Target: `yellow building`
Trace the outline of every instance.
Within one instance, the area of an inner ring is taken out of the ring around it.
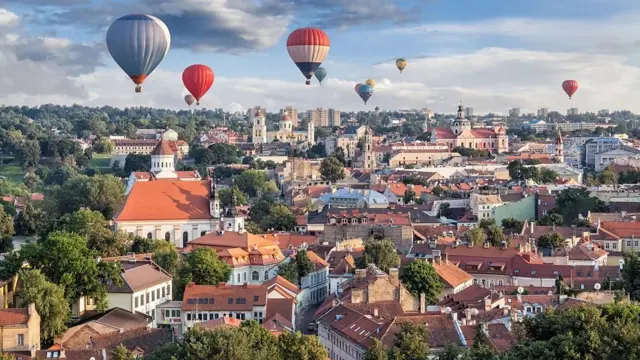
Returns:
[[[22,308],[4,309],[0,310],[0,353],[22,353],[29,352],[33,358],[39,349],[40,351],[40,329],[41,319],[35,308],[35,304],[31,304],[26,308]]]

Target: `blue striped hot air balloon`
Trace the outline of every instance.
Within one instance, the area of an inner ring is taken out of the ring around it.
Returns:
[[[170,33],[166,25],[159,19],[153,16],[141,14],[133,14],[124,16],[116,20],[108,29],[106,39],[108,50],[115,61],[133,81],[136,85],[136,93],[141,91],[141,85],[160,63],[168,52],[171,40]]]
[[[330,41],[328,35],[320,29],[314,28],[302,28],[294,31],[290,34],[287,40],[287,49],[290,56],[301,72],[307,80],[305,85],[310,85],[310,80],[314,73],[320,66],[328,54],[330,47]]]
[[[371,85],[365,84],[360,84],[360,85],[357,89],[358,94],[364,102],[366,106],[366,104],[369,98],[372,96],[373,92],[373,88]]]

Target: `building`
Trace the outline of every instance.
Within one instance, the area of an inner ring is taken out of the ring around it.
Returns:
[[[466,118],[472,118],[474,116],[473,107],[466,107],[465,109],[465,113],[464,113]]]
[[[392,152],[389,159],[389,167],[393,168],[400,167],[405,167],[409,165],[414,166],[429,166],[441,164],[443,162],[452,158],[460,158],[460,154],[456,152],[452,152],[448,149],[444,150],[400,150]]]
[[[0,353],[7,353],[16,355],[16,359],[21,355],[30,354],[30,357],[35,357],[37,351],[39,351],[41,342],[40,333],[41,319],[35,308],[35,304],[31,304],[25,308],[0,309],[0,328],[2,332],[0,336]]]
[[[332,189],[331,193],[321,195],[318,200],[319,205],[341,208],[386,208],[389,206],[389,202],[385,196],[376,191],[367,189],[361,190],[359,189],[343,188],[341,189]]]
[[[297,308],[302,309],[315,304],[321,303],[325,300],[329,293],[329,263],[320,257],[313,251],[306,251],[307,256],[311,261],[313,265],[312,271],[307,275],[300,279],[300,286],[299,293],[297,297]],[[295,255],[292,254],[288,259],[292,259]]]
[[[546,131],[547,129],[547,123],[543,120],[535,119],[533,119],[526,123],[525,126],[533,129],[536,133],[540,133]]]
[[[281,109],[280,112],[280,117],[282,117],[286,115],[291,119],[293,127],[298,127],[299,124],[298,113],[297,109],[291,106],[285,106],[285,108]]]
[[[511,117],[516,118],[520,116],[521,112],[520,108],[512,108],[508,110],[509,117]]]
[[[497,126],[492,129],[480,128],[476,129],[472,128],[472,123],[464,115],[464,108],[461,104],[458,108],[458,113],[457,117],[453,122],[450,128],[435,128],[430,139],[432,143],[446,144],[450,150],[456,147],[466,147],[478,150],[487,150],[494,153],[502,153],[508,151],[508,138],[506,133],[506,129],[502,126]]]
[[[174,141],[178,141],[178,133],[171,129],[136,129],[136,138],[141,139],[163,140]]]
[[[603,170],[617,161],[625,161],[636,160],[640,159],[640,150],[626,145],[622,145],[618,148],[608,150],[595,154],[594,161],[594,170],[599,172]]]
[[[621,147],[623,145],[621,140],[616,138],[604,137],[597,138],[586,141],[584,145],[585,149],[585,164],[590,167],[595,168],[596,164],[596,155],[602,153]]]
[[[367,130],[365,132],[363,149],[362,150],[362,158],[361,160],[362,166],[366,171],[370,171],[376,169],[376,157],[373,148],[372,131],[370,127],[367,127]]]
[[[174,163],[184,158],[189,152],[189,146],[186,142],[160,139],[142,139],[134,140],[127,139],[123,140],[117,140],[113,141],[114,147],[110,162],[110,167],[117,161],[121,167],[124,167],[128,154],[146,155],[150,155],[158,146],[162,142],[166,143],[169,147],[174,155]]]
[[[263,113],[259,110],[254,114],[252,124],[253,144],[258,144],[271,143],[275,140],[281,143],[286,143],[294,145],[303,141],[313,146],[315,139],[315,123],[309,122],[306,131],[293,131],[293,122],[286,113],[281,118],[279,124],[279,129],[276,131],[267,131],[266,119]]]
[[[340,111],[335,109],[331,109],[316,108],[316,109],[307,111],[307,116],[306,116],[310,123],[312,123],[317,126],[328,127],[339,126],[341,123],[340,115]]]
[[[579,111],[578,108],[570,108],[568,109],[567,110],[567,116],[575,115],[579,115]]]
[[[547,119],[549,113],[549,109],[547,108],[541,108],[537,110],[537,116],[542,119]]]
[[[470,207],[472,212],[479,220],[484,219],[488,219],[493,217],[493,209],[503,204],[503,202],[500,195],[486,195],[473,193],[470,197]]]
[[[564,148],[562,135],[560,129],[558,129],[557,135],[555,141],[555,156],[558,163],[563,164],[564,162]]]
[[[208,147],[213,144],[227,144],[234,145],[247,142],[248,136],[236,132],[226,127],[217,127],[212,129],[205,133],[200,134],[197,138],[197,141],[204,147]]]

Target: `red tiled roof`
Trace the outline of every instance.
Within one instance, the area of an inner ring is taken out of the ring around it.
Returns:
[[[203,311],[252,311],[254,306],[266,306],[267,287],[263,285],[228,285],[225,283],[220,283],[216,285],[198,285],[191,283],[186,286],[181,307],[183,311],[189,311],[197,309]],[[206,305],[198,299],[203,299],[207,300]]]
[[[174,154],[168,141],[164,140],[161,140],[153,150],[152,149],[151,155],[172,155]]]
[[[12,308],[8,309],[0,309],[0,326],[5,326],[20,325],[28,323],[29,317],[28,308]]]
[[[624,238],[640,237],[640,222],[625,222],[609,221],[605,221],[600,224],[601,229],[605,229],[610,232],[619,237]]]

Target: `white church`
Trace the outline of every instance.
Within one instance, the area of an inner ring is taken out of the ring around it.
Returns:
[[[252,134],[253,144],[257,144],[270,143],[276,140],[282,143],[289,143],[293,145],[303,142],[307,142],[311,147],[315,141],[315,128],[313,122],[309,121],[306,131],[293,131],[293,122],[286,113],[282,116],[278,125],[279,129],[276,131],[267,131],[266,119],[260,108],[250,109],[249,116],[252,126]]]
[[[151,153],[151,172],[135,172],[131,174],[127,188],[127,197],[121,211],[114,216],[115,230],[150,239],[163,239],[169,241],[179,248],[183,248],[188,242],[214,231],[244,231],[244,218],[238,214],[234,197],[230,208],[225,213],[220,207],[220,201],[215,181],[211,179],[202,180],[197,171],[175,172],[174,153],[163,139]]]

